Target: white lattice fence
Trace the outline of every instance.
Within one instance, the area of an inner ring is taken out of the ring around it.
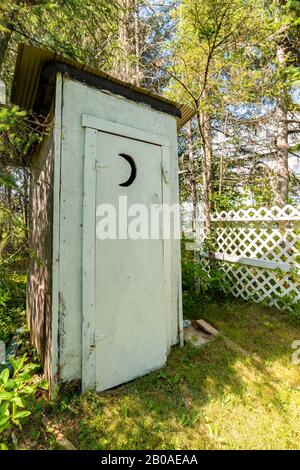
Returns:
[[[269,305],[274,305],[281,309],[289,309],[291,304],[296,304],[300,302],[300,289],[299,276],[300,272],[299,257],[300,208],[287,205],[281,208],[275,206],[269,209],[262,207],[258,209],[253,208],[243,209],[237,211],[221,212],[212,216],[212,228],[214,252],[214,256],[218,261],[226,279],[229,291],[235,296],[260,302],[264,301]],[[203,223],[198,231],[198,241],[203,241]],[[203,257],[207,257],[203,243],[200,243],[200,253]]]

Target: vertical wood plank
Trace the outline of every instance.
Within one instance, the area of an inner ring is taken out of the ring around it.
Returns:
[[[62,122],[63,82],[61,74],[58,74],[56,84],[55,109],[54,148],[54,162],[53,185],[53,237],[52,248],[53,252],[52,257],[52,307],[51,312],[52,316],[51,335],[51,367],[50,394],[53,398],[55,396],[57,383],[59,379],[58,375],[59,365],[59,350],[58,337],[59,333],[58,329],[59,319],[59,262],[60,254],[59,250],[60,244],[60,181],[61,159]]]
[[[172,258],[173,236],[172,230],[173,226],[171,222],[169,210],[172,204],[171,192],[170,169],[170,148],[167,146],[162,146],[162,183],[163,205],[163,231],[162,236],[164,237],[163,241],[164,263],[165,296],[165,305],[166,331],[170,333],[167,339],[168,343],[168,348],[170,349],[172,341],[170,335],[171,329],[172,315],[171,304],[170,300],[172,296]],[[170,238],[165,238],[165,229],[170,230]],[[165,226],[170,223],[169,227]]]
[[[95,388],[95,360],[96,356],[95,333],[95,283],[95,221],[96,171],[97,133],[95,129],[85,128],[85,135],[84,170],[83,203],[83,219],[82,242],[82,392]]]

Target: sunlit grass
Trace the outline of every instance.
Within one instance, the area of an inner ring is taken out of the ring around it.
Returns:
[[[291,364],[291,344],[296,339],[300,339],[300,328],[275,310],[235,301],[230,304],[216,304],[208,306],[204,318],[212,323],[234,341],[251,353],[255,353],[262,361],[240,355],[226,347],[223,338],[218,338],[199,350],[187,345],[182,349],[174,348],[164,369],[102,394],[91,393],[84,396],[64,396],[52,411],[52,418],[77,448],[84,449],[300,449],[300,367]]]

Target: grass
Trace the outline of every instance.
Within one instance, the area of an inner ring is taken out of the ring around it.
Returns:
[[[79,449],[300,449],[300,366],[291,364],[292,342],[300,337],[300,328],[274,309],[233,300],[229,303],[216,303],[209,305],[201,316],[214,325],[239,345],[260,358],[259,362],[228,349],[222,338],[217,338],[199,350],[187,345],[182,349],[174,347],[165,368],[122,386],[101,394],[90,393],[84,396],[65,392],[52,408],[47,411],[48,415],[70,441]],[[32,421],[24,430],[24,440],[20,447],[35,448],[56,446],[53,441],[49,440],[38,431],[40,423]]]

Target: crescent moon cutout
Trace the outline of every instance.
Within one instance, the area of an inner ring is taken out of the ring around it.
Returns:
[[[126,160],[129,164],[131,168],[131,172],[130,176],[127,181],[123,182],[124,183],[119,184],[119,186],[126,187],[130,186],[134,181],[136,177],[136,166],[134,161],[132,157],[126,154],[122,153],[120,153],[119,156],[120,156]]]

